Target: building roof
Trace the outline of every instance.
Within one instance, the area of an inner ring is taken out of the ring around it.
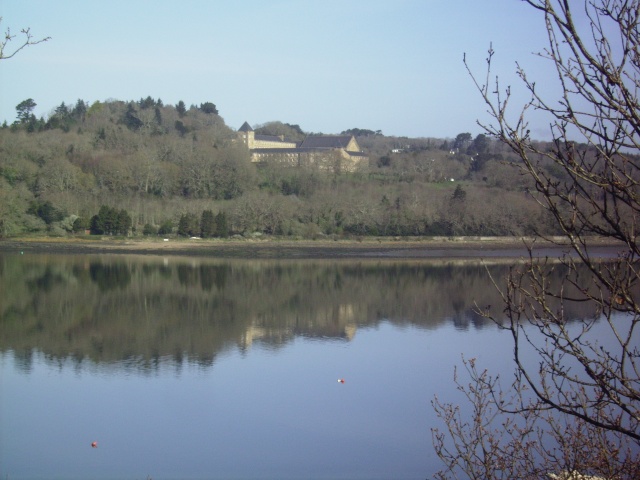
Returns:
[[[255,135],[255,140],[274,142],[292,143],[296,143],[294,142],[289,142],[278,136],[272,135],[261,135],[257,134],[259,135]]]
[[[332,135],[312,136],[310,135],[305,138],[301,145],[302,148],[346,148],[353,137],[348,135],[336,136]]]
[[[253,131],[252,127],[245,121],[238,131],[246,132]]]

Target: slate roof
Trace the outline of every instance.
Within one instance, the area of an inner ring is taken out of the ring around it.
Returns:
[[[352,137],[347,135],[345,136],[336,136],[324,135],[322,136],[307,136],[301,145],[301,148],[346,148]]]
[[[278,136],[270,135],[255,135],[255,140],[265,141],[274,142],[282,142],[291,143],[293,142],[288,142],[284,140]]]
[[[252,127],[245,121],[238,131],[246,132],[253,131]]]

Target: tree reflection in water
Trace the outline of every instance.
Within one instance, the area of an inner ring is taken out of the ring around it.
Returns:
[[[27,371],[31,350],[39,350],[52,360],[74,358],[126,368],[153,369],[168,358],[178,365],[186,361],[210,367],[220,352],[230,348],[247,349],[256,341],[277,349],[298,336],[324,338],[347,341],[360,329],[375,326],[382,322],[431,329],[452,323],[457,329],[484,329],[487,321],[475,313],[476,306],[501,305],[500,297],[489,280],[487,267],[495,280],[505,278],[514,262],[495,263],[486,266],[478,261],[442,260],[401,261],[381,260],[338,261],[324,260],[220,260],[124,256],[2,255],[0,259],[0,289],[3,293],[0,305],[0,351],[12,350]],[[570,319],[593,315],[584,304],[565,304]],[[559,268],[551,278],[559,282],[564,274]]]

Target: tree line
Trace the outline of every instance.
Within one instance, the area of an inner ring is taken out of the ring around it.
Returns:
[[[529,193],[532,183],[516,173],[517,157],[486,136],[464,132],[451,139],[387,137],[381,131],[355,128],[342,133],[354,134],[371,161],[368,169],[351,173],[330,173],[314,168],[293,168],[275,164],[253,164],[245,147],[236,140],[236,132],[226,124],[212,101],[188,107],[181,101],[171,106],[149,96],[136,101],[63,102],[45,117],[37,118],[32,114],[37,102],[29,98],[16,106],[16,121],[0,127],[0,236],[31,234],[63,235],[88,230],[97,234],[211,236],[208,219],[202,227],[204,211],[224,215],[225,225],[217,236],[263,234],[310,238],[332,236],[501,235],[553,234],[553,223]],[[91,221],[104,206],[126,214],[132,219],[129,228],[105,229]],[[258,133],[284,136],[292,141],[301,141],[306,134],[299,125],[279,122],[255,126]],[[549,174],[563,178],[549,161]]]

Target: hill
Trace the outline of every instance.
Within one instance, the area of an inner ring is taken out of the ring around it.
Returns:
[[[76,102],[75,106],[60,105],[46,118],[37,119],[30,113],[36,103],[29,99],[18,105],[18,121],[0,128],[0,237],[30,234],[66,235],[86,232],[119,235],[156,235],[214,236],[267,234],[309,238],[322,236],[527,235],[536,232],[553,234],[552,224],[528,192],[528,180],[518,174],[516,157],[486,136],[462,133],[454,139],[388,137],[377,131],[357,128],[337,133],[354,134],[371,161],[367,170],[350,173],[330,173],[317,168],[251,163],[247,149],[236,140],[236,131],[227,125],[211,101],[188,108],[181,102],[174,106],[149,97],[136,101]],[[277,121],[256,127],[258,133],[285,136],[297,143],[307,134],[301,127]]]

